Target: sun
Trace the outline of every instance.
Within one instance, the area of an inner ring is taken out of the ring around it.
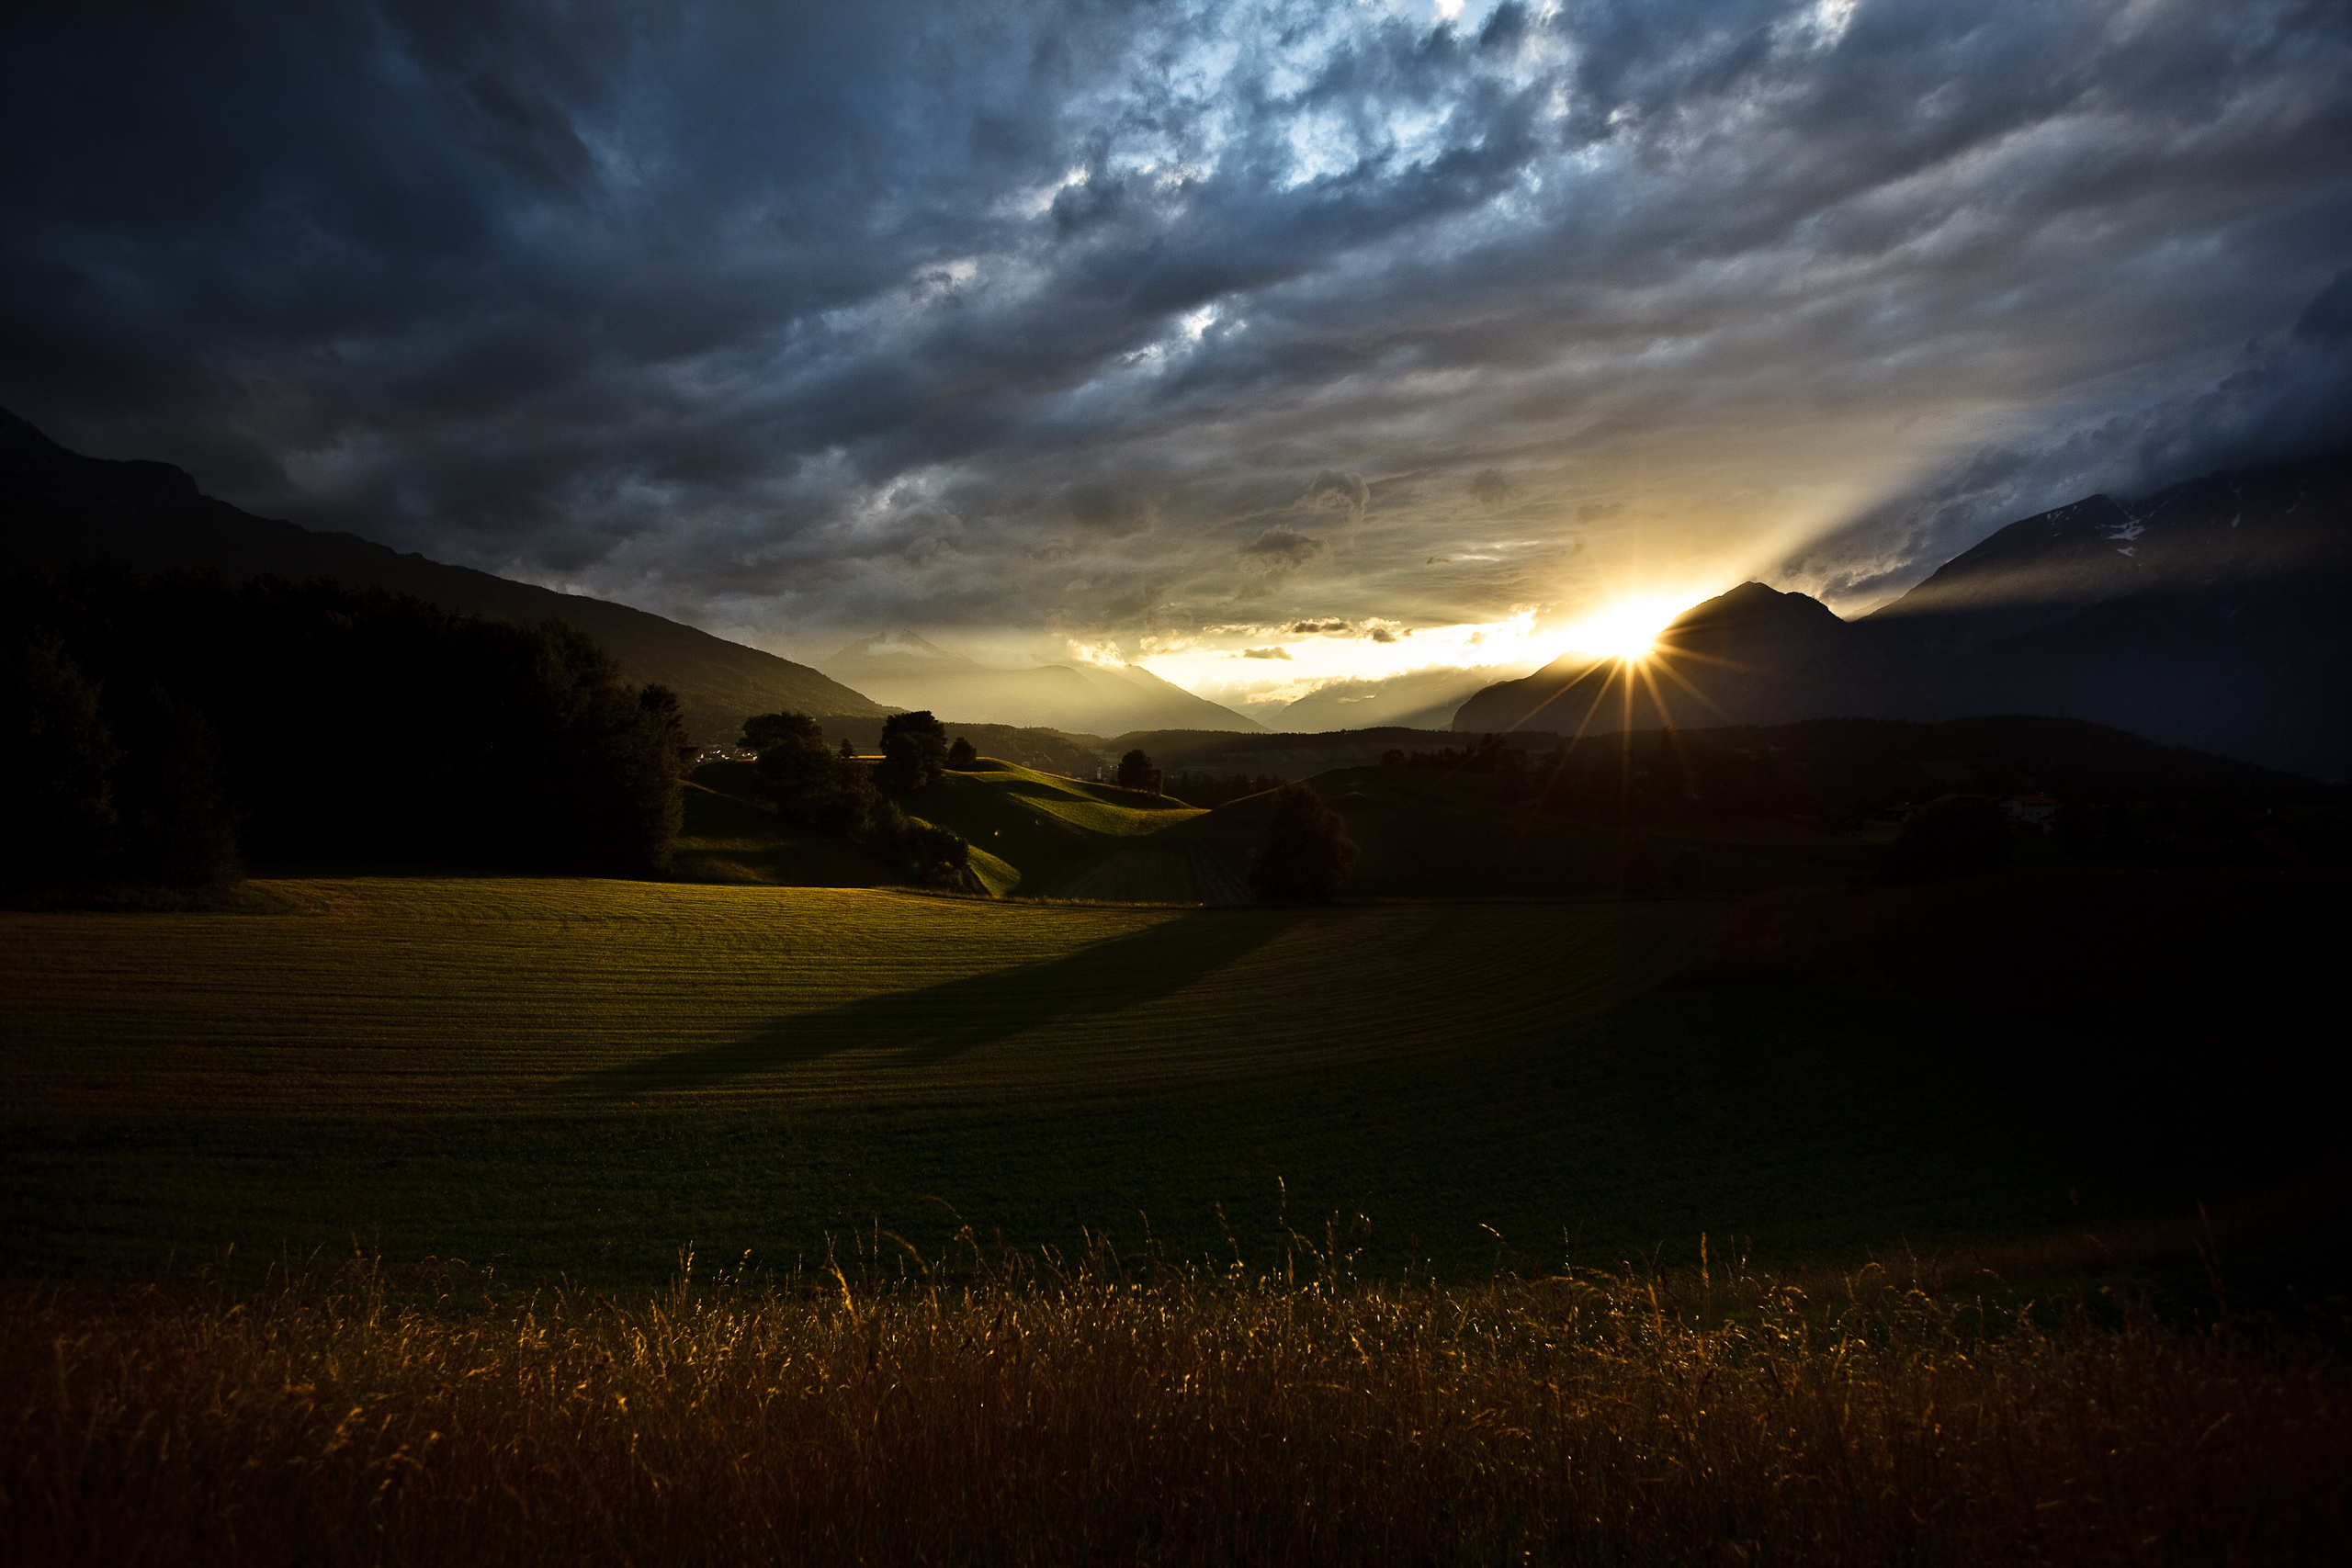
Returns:
[[[1588,653],[1625,662],[1637,662],[1648,658],[1655,649],[1657,636],[1687,606],[1680,597],[1649,596],[1619,600],[1566,628],[1564,640],[1567,650]]]

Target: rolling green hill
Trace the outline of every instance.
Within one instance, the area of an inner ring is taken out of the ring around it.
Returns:
[[[868,849],[790,823],[748,798],[755,774],[751,763],[735,761],[704,763],[684,787],[682,827],[673,857],[673,874],[680,881],[812,887],[881,887],[910,886],[909,877],[888,858]],[[970,867],[983,888],[992,896],[1003,897],[1020,885],[1020,872],[1001,858],[977,844],[970,851]]]
[[[683,881],[820,887],[868,887],[893,884],[891,867],[856,845],[783,821],[773,813],[691,780],[683,786],[683,822],[673,852],[673,874]]]
[[[1015,878],[1008,886],[990,883],[991,892],[1131,901],[1196,903],[1189,880],[1173,873],[1150,881],[1148,868],[1158,857],[1157,842],[1144,843],[1169,826],[1200,815],[1195,809],[1162,796],[1052,774],[985,758],[980,771],[947,773],[901,803],[912,814],[953,830],[1011,868]],[[1131,868],[1119,873],[1103,870],[1115,858]]]
[[[972,845],[972,866],[989,894],[1078,897],[1106,901],[1201,903],[1178,851],[1170,869],[1159,867],[1154,848],[1139,841],[1199,812],[1170,798],[1057,775],[986,758],[980,771],[944,773],[924,789],[899,799],[910,816],[955,830]],[[689,796],[686,833],[680,849],[681,873],[697,880],[756,880],[793,886],[888,886],[899,880],[879,862],[837,843],[822,853],[810,848],[820,841],[737,797],[750,795],[756,777],[749,762],[713,762],[697,769],[695,777],[711,805]],[[768,874],[748,878],[726,874],[733,863],[763,868]],[[716,839],[695,837],[706,821]]]

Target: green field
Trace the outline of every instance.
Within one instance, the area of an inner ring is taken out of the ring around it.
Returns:
[[[380,1246],[390,1258],[459,1255],[527,1277],[658,1282],[684,1246],[783,1268],[877,1226],[932,1245],[962,1221],[1019,1245],[1156,1239],[1184,1256],[1261,1250],[1338,1212],[1361,1232],[1366,1268],[1478,1273],[1504,1252],[1534,1268],[1693,1251],[1702,1230],[1784,1258],[2002,1241],[2171,1213],[2295,1174],[2225,1135],[2185,1150],[2169,1123],[2098,1110],[2115,1041],[1933,974],[1844,972],[1799,960],[1737,971],[1690,967],[1737,910],[1727,901],[1380,904],[1324,909],[1153,908],[996,902],[879,890],[423,877],[263,881],[274,914],[0,914],[9,1093],[0,1168],[8,1271],[43,1277],[144,1276],[180,1258]],[[1905,953],[1923,945],[1896,920],[1883,946]]]
[[[1202,813],[1170,798],[1044,773],[986,758],[980,769],[944,774],[903,802],[911,814],[956,832],[1013,874],[1009,879],[982,873],[994,895],[1082,897],[1124,901],[1196,903],[1187,883],[1152,884],[1131,896],[1120,891],[1080,892],[1069,886],[1115,856],[1131,855],[1139,840]]]
[[[1178,852],[1176,875],[1152,875],[1152,852],[1136,853],[1136,841],[1202,813],[1173,799],[1056,775],[994,760],[975,771],[943,774],[899,802],[912,818],[950,829],[970,843],[972,870],[989,896],[1055,896],[1122,902],[1202,903]],[[686,787],[685,819],[676,852],[676,873],[686,880],[803,886],[890,886],[903,881],[882,859],[865,851],[795,827],[745,798],[756,786],[750,763],[707,763]],[[1102,870],[1114,859],[1144,863],[1146,871]]]

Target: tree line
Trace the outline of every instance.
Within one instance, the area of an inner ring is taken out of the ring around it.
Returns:
[[[236,587],[216,573],[183,570],[151,576],[101,565],[62,575],[42,570],[0,583],[0,728],[7,737],[4,794],[15,831],[0,852],[0,878],[17,886],[124,879],[205,888],[234,880],[247,856],[643,875],[666,868],[680,818],[679,775],[690,750],[671,692],[629,684],[591,637],[560,621],[528,627],[459,615],[390,591],[263,577]]]

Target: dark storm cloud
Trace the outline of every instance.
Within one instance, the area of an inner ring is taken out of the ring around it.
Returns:
[[[1239,554],[1249,562],[1266,570],[1291,570],[1306,565],[1325,550],[1327,541],[1279,525],[1271,527],[1240,547]]]
[[[1336,507],[1348,512],[1351,521],[1361,522],[1370,501],[1370,486],[1362,475],[1325,469],[1309,484],[1300,504],[1314,508]]]
[[[1985,445],[1948,466],[1922,488],[1821,539],[1783,564],[1784,576],[1826,596],[1863,604],[1905,588],[1920,575],[1919,562],[1945,559],[1984,535],[1985,519],[2014,520],[2100,491],[2128,500],[2182,477],[2352,447],[2352,269],[2346,270],[2314,299],[2290,331],[2248,345],[2235,367],[2211,386],[2116,411],[2093,422]]]
[[[1451,26],[1411,6],[482,4],[27,7],[0,31],[0,400],[87,451],[175,459],[241,504],[658,608],[770,641],[903,623],[1128,637],[1335,609],[1459,623],[1600,592],[1625,562],[1687,558],[1700,577],[1770,567],[1849,597],[1874,592],[2069,483],[2156,482],[2230,455],[2284,452],[2327,437],[2344,384],[2344,300],[2321,291],[2352,259],[2352,22],[2334,6],[1645,0],[1471,7]]]

